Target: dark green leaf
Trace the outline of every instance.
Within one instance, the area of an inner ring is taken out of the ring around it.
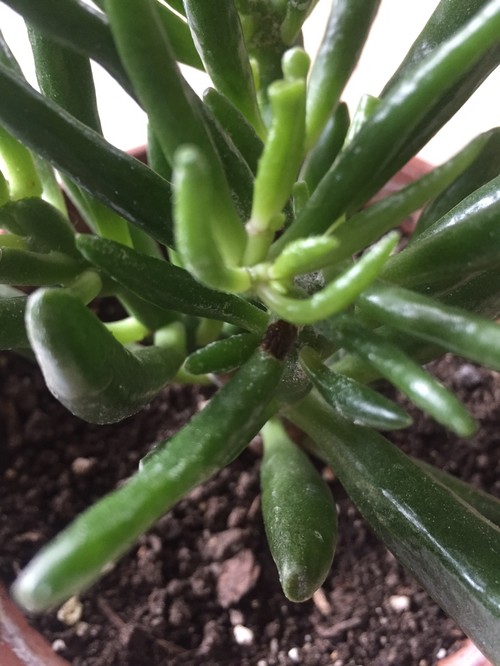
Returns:
[[[253,332],[262,332],[269,318],[265,312],[240,297],[210,289],[195,281],[188,272],[164,261],[140,254],[126,247],[110,241],[89,236],[82,235],[77,238],[77,246],[86,258],[122,285],[143,299],[167,310],[173,309],[184,313],[231,323]]]

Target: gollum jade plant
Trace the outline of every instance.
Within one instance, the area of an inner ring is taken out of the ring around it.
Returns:
[[[474,433],[475,423],[455,397],[420,365],[448,350],[500,371],[500,327],[492,321],[500,311],[500,129],[483,133],[446,163],[375,205],[364,205],[433,136],[500,62],[500,0],[443,0],[378,98],[364,97],[352,117],[340,99],[381,1],[377,0],[335,0],[315,63],[302,48],[301,27],[316,0],[95,0],[96,8],[77,0],[3,0],[26,19],[42,94],[27,84],[6,43],[0,43],[1,262],[0,345],[36,358],[49,389],[73,414],[93,423],[113,423],[138,411],[171,381],[215,383],[221,386],[208,405],[167,442],[160,442],[129,481],[88,509],[37,555],[14,583],[13,596],[27,611],[40,612],[87,588],[180,498],[233,460],[260,431],[263,437],[262,508],[269,543],[286,597],[305,601],[322,584],[333,559],[336,536],[335,506],[330,493],[306,453],[288,438],[283,422],[290,421],[306,433],[308,450],[331,466],[355,504],[388,547],[495,664],[500,664],[500,501],[402,453],[378,431],[409,427],[410,416],[369,384],[382,376],[440,423],[464,438]],[[149,167],[113,147],[102,136],[88,59],[98,61],[147,112],[149,120]],[[128,316],[103,324],[88,306],[101,295],[117,297]],[[206,70],[214,84],[200,101],[181,75],[178,62]],[[92,231],[78,234],[70,223],[55,171]],[[398,252],[398,224],[426,204],[412,240]]]

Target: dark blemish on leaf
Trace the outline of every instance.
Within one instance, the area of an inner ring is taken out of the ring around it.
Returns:
[[[261,343],[261,348],[268,352],[279,360],[283,360],[291,348],[297,337],[297,328],[293,325],[282,320],[278,320],[270,325],[267,329]]]

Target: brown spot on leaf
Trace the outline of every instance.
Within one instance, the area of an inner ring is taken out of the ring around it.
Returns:
[[[261,345],[262,349],[267,351],[279,360],[283,360],[290,350],[297,337],[297,328],[293,325],[282,320],[277,320],[268,327],[264,335]]]

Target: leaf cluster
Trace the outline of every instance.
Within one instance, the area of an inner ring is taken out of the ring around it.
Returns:
[[[494,321],[500,311],[500,129],[494,128],[476,138],[451,159],[376,204],[369,201],[448,120],[500,62],[500,0],[443,0],[378,98],[365,96],[351,117],[341,95],[357,63],[381,0],[335,0],[315,62],[302,50],[301,28],[316,0],[99,0],[94,7],[77,0],[2,0],[23,16],[28,26],[40,91],[28,85],[5,40],[0,41],[0,347],[35,358],[52,393],[74,414],[93,423],[113,423],[138,411],[171,381],[223,384],[209,405],[168,441],[158,443],[132,479],[82,514],[30,563],[14,585],[14,597],[29,611],[41,611],[86,588],[176,501],[236,457],[259,431],[263,435],[262,488],[264,523],[285,595],[298,601],[309,598],[325,579],[335,551],[336,519],[332,495],[305,453],[287,436],[284,420],[297,424],[308,437],[307,450],[328,463],[377,534],[494,662],[500,664],[500,575],[500,502],[404,455],[379,432],[410,426],[411,416],[376,390],[375,379],[385,378],[437,421],[464,438],[472,435],[477,425],[457,398],[421,366],[448,350],[500,371],[500,329]],[[112,146],[102,135],[89,61],[101,64],[146,111],[149,123],[148,166]],[[208,72],[213,85],[199,100],[181,73],[180,62]],[[118,299],[124,318],[106,324],[95,315],[92,303],[102,295]],[[404,218],[424,207],[412,239],[404,247],[398,229]],[[67,198],[75,205],[85,226],[77,228],[69,217]]]

